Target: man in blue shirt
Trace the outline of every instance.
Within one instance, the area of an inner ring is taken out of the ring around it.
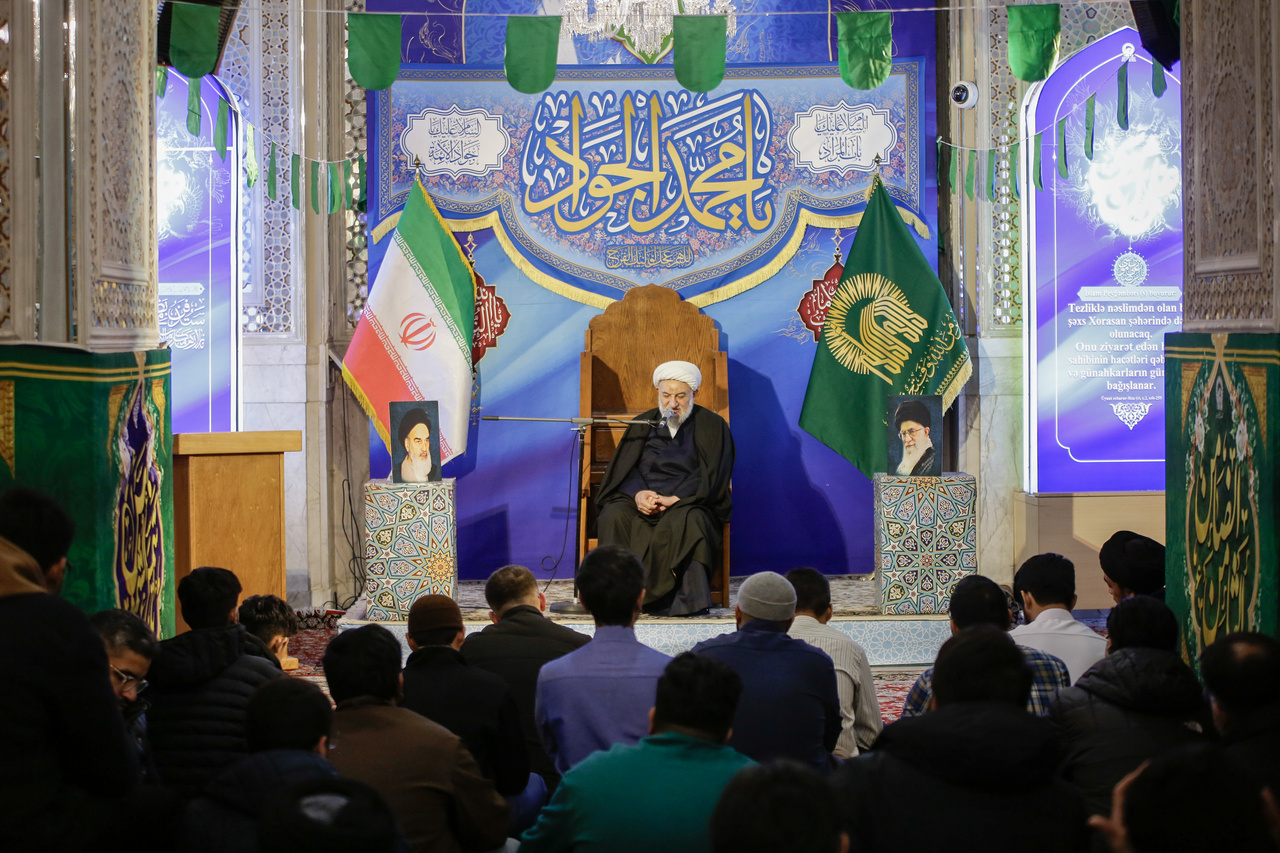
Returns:
[[[824,773],[834,767],[833,751],[841,732],[842,724],[835,671],[831,658],[814,646],[786,635],[795,615],[796,594],[790,583],[778,573],[760,572],[743,582],[734,610],[738,631],[701,642],[692,651],[718,659],[737,671],[745,688],[733,722],[733,746],[760,763],[781,759],[796,760]]]
[[[726,744],[741,688],[741,681],[730,667],[706,657],[685,652],[670,663],[657,684],[655,702],[649,715],[651,734],[636,745],[615,744],[608,752],[597,752],[565,775],[550,804],[540,814],[537,824],[523,836],[520,853],[634,853],[654,851],[712,853],[709,821],[722,791],[738,771],[755,764]]]
[[[594,638],[585,646],[543,666],[538,677],[534,716],[545,748],[561,775],[596,750],[607,750],[615,743],[634,744],[649,733],[648,711],[653,705],[657,682],[671,658],[638,642],[633,626],[645,599],[643,568],[636,556],[620,546],[602,546],[587,554],[577,571],[577,584],[581,602],[591,612],[596,626]]]

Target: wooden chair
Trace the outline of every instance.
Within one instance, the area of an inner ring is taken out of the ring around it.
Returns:
[[[727,354],[719,348],[719,334],[712,319],[681,299],[675,291],[654,284],[630,289],[625,296],[590,321],[581,358],[580,387],[580,417],[614,417],[628,420],[657,405],[651,375],[658,364],[670,360],[685,360],[697,365],[704,376],[695,403],[729,420],[729,401],[727,383]],[[591,426],[585,432],[579,508],[579,565],[586,552],[597,545],[595,499],[608,464],[627,427],[619,424]],[[711,597],[723,607],[729,607],[729,523],[723,529],[723,556],[720,568],[710,578]]]

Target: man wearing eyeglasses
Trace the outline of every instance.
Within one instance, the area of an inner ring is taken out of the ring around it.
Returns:
[[[90,617],[90,622],[103,641],[107,655],[112,687],[124,717],[126,725],[137,746],[145,781],[152,783],[158,781],[146,733],[146,713],[150,706],[142,695],[148,685],[146,677],[158,647],[157,640],[144,622],[137,616],[124,610],[114,609],[99,612]]]
[[[935,452],[931,438],[931,415],[924,403],[916,400],[907,400],[900,404],[895,412],[894,421],[902,447],[902,457],[894,472],[900,476],[937,476],[941,474],[941,462]]]

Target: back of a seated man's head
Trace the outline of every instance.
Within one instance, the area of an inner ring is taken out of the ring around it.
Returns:
[[[1111,610],[1106,621],[1110,652],[1128,648],[1147,648],[1173,652],[1178,648],[1179,630],[1175,614],[1162,602],[1153,598],[1141,596],[1121,600]]]
[[[191,629],[219,628],[231,624],[242,587],[235,574],[224,568],[206,566],[194,569],[179,582],[177,592],[182,618]]]
[[[400,643],[391,632],[379,625],[369,624],[356,629],[341,632],[330,641],[323,656],[323,669],[333,700],[338,703],[364,695],[390,702],[398,695],[402,651]]]
[[[246,742],[250,753],[278,749],[314,750],[322,737],[328,738],[332,735],[333,713],[332,705],[321,689],[311,682],[293,678],[279,678],[266,683],[255,691],[246,708],[244,720]]]
[[[362,853],[388,853],[409,847],[403,843],[401,831],[394,814],[382,796],[369,786],[351,779],[334,777],[305,782],[266,802],[258,822],[256,848],[263,851],[280,850],[305,850],[311,853],[346,853],[353,850]]]
[[[1176,748],[1153,759],[1129,784],[1123,795],[1122,817],[1129,848],[1134,853],[1166,853],[1170,851],[1191,851],[1245,853],[1274,853],[1277,847],[1268,827],[1267,807],[1258,780],[1217,745],[1200,743]]]
[[[484,591],[486,601],[491,611],[499,616],[513,606],[526,605],[538,606],[538,588],[536,578],[528,568],[518,565],[507,565],[493,572],[487,580]]]
[[[983,624],[1006,630],[1010,628],[1011,618],[1008,601],[1003,590],[990,578],[979,575],[971,575],[960,580],[953,585],[950,595],[949,616],[959,630]]]
[[[274,595],[255,595],[245,599],[238,608],[238,621],[252,634],[264,643],[270,644],[273,639],[282,636],[288,638],[297,634],[300,626],[296,612],[282,599]]]
[[[935,662],[933,672],[933,694],[939,707],[968,702],[991,702],[1025,706],[1030,696],[1033,675],[1022,653],[1006,630],[990,625],[982,624],[960,631],[942,645]]]
[[[576,580],[581,603],[590,612],[597,625],[630,625],[633,619],[637,602],[644,587],[643,568],[637,557],[630,551],[620,546],[600,546],[588,553],[577,570]]]
[[[809,768],[792,761],[780,761],[746,768],[735,774],[722,793],[710,820],[711,841],[715,853],[837,853],[843,848],[844,812],[834,786]]]
[[[786,572],[785,578],[794,588],[796,599],[795,609],[797,613],[803,612],[822,616],[831,605],[830,585],[825,575],[816,569],[808,567],[799,567]]]
[[[1070,608],[1073,604],[1076,596],[1076,584],[1074,564],[1063,555],[1054,553],[1037,554],[1025,561],[1015,574],[1014,585],[1014,596],[1020,603],[1022,592],[1028,592],[1039,606],[1060,605]]]
[[[46,574],[67,555],[74,535],[74,523],[69,515],[57,501],[37,490],[23,487],[13,487],[0,494],[0,537],[8,540],[34,558],[42,573]]]
[[[1201,674],[1206,687],[1213,699],[1222,709],[1244,720],[1265,712],[1280,710],[1280,640],[1259,632],[1237,632],[1221,637],[1203,650],[1201,657]]]
[[[723,743],[728,735],[743,687],[740,676],[729,666],[715,659],[685,651],[672,660],[666,667],[657,684],[654,712],[654,729],[660,731],[676,727],[696,733],[710,740]]]

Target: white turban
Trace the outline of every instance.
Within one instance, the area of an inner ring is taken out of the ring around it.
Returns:
[[[672,380],[686,383],[695,393],[698,389],[702,380],[701,372],[697,366],[685,361],[669,361],[658,366],[653,373],[653,384],[656,389],[660,382],[666,380]]]

